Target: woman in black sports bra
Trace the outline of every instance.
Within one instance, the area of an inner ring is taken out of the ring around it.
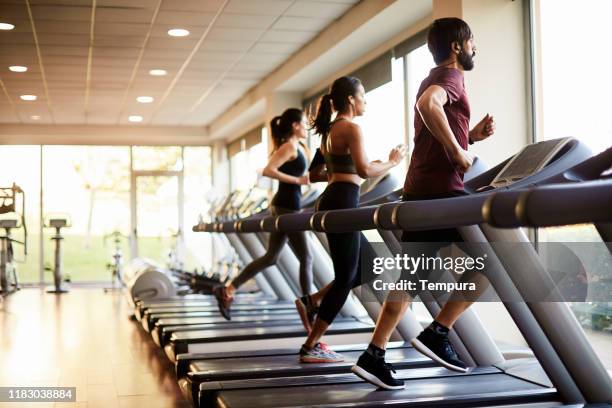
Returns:
[[[271,203],[270,212],[273,216],[300,211],[301,185],[309,184],[309,177],[305,174],[307,161],[302,142],[307,136],[306,124],[303,112],[298,109],[290,108],[272,120],[270,124],[274,150],[263,172],[264,176],[279,180],[279,187]],[[239,275],[225,285],[218,287],[214,291],[221,313],[229,321],[231,317],[231,306],[235,291],[244,283],[266,268],[276,263],[281,251],[285,244],[289,240],[300,262],[300,286],[304,295],[308,295],[312,287],[312,257],[309,249],[306,232],[285,233],[275,232],[270,233],[268,248],[263,256],[254,260],[243,269]]]
[[[365,150],[364,139],[359,126],[352,121],[354,117],[363,115],[365,108],[365,91],[360,81],[353,77],[341,77],[332,84],[329,94],[324,95],[320,100],[316,116],[312,122],[312,127],[321,137],[321,146],[316,155],[310,168],[311,180],[321,180],[322,168],[326,167],[329,184],[319,200],[318,210],[327,210],[355,208],[359,205],[359,188],[363,178],[379,177],[401,162],[406,154],[406,149],[403,145],[392,149],[386,162],[368,160]],[[344,304],[351,289],[361,284],[358,269],[360,254],[360,232],[351,232],[347,233],[326,233],[335,274],[335,280],[320,292],[324,292],[315,321],[307,339],[300,351],[300,361],[307,363],[336,362],[344,360],[342,356],[330,350],[319,341]],[[308,300],[304,304],[316,304],[316,301]],[[335,120],[331,120],[333,111],[337,112]],[[319,293],[309,298],[319,297]]]

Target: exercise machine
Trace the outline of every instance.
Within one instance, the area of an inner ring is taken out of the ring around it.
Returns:
[[[389,393],[373,393],[371,386],[360,382],[356,377],[339,375],[331,376],[323,375],[320,367],[312,368],[312,372],[304,366],[294,372],[290,362],[284,369],[271,350],[265,350],[266,357],[246,357],[244,352],[232,358],[240,358],[245,380],[239,380],[229,357],[202,357],[200,361],[192,360],[185,383],[199,384],[199,395],[193,395],[194,387],[180,385],[186,395],[197,403],[225,406],[245,406],[247,394],[250,401],[259,401],[258,406],[284,406],[295,401],[307,401],[311,405],[332,406],[377,406],[384,403],[401,405],[419,403],[425,406],[444,405],[451,406],[496,405],[506,403],[530,405],[556,401],[579,402],[582,397],[573,393],[575,387],[566,373],[564,365],[572,362],[561,363],[555,350],[561,344],[548,329],[555,325],[545,321],[553,317],[534,306],[532,311],[524,310],[525,304],[515,305],[511,303],[506,305],[542,366],[532,359],[527,361],[504,361],[503,355],[490,348],[485,337],[462,317],[454,330],[460,335],[450,338],[459,350],[465,350],[473,364],[479,366],[466,375],[457,375],[436,367],[419,367],[418,359],[413,362],[412,369],[398,372],[400,377],[410,381],[405,391]],[[475,224],[483,223],[482,206],[490,194],[485,191],[525,187],[564,172],[587,157],[584,147],[571,140],[559,140],[536,145],[467,183],[465,188],[484,191],[472,196],[426,202],[392,203],[343,212],[315,213],[304,227],[333,232],[379,228],[384,230],[405,229],[436,229],[454,226],[460,227],[462,235],[478,239]],[[587,402],[602,402],[602,382],[607,382],[603,389],[610,390],[609,377],[601,375],[601,365],[593,361],[591,348],[580,339],[580,329],[573,326],[569,328],[576,337],[574,345],[581,348],[581,353],[566,349],[566,356],[589,356],[588,364],[598,376],[599,386],[589,386],[579,378]],[[545,157],[548,149],[558,149],[556,153],[535,169],[532,175],[510,177],[511,183],[493,189],[483,188],[489,185],[507,164],[524,168],[520,161],[528,157],[530,166],[540,157]],[[496,273],[493,285],[497,291],[507,290],[509,284],[502,273]],[[299,216],[280,216],[287,228],[302,221]],[[556,323],[567,314],[560,305],[543,305],[556,310]],[[256,362],[258,358],[274,368],[259,370]],[[490,241],[504,237],[484,228]],[[509,260],[505,257],[502,265],[516,273]],[[180,356],[177,368],[182,366],[184,356]],[[427,300],[428,306],[434,307],[436,302]],[[545,333],[538,332],[538,327],[546,327]],[[412,338],[415,334],[408,333],[404,338]],[[227,379],[213,384],[216,378]],[[577,372],[577,364],[570,369]],[[422,381],[429,385],[421,388]],[[294,353],[291,360],[297,361]],[[303,228],[299,224],[292,228]]]
[[[107,269],[111,275],[111,283],[110,287],[104,289],[105,292],[115,290],[124,287],[122,272],[123,266],[122,240],[129,238],[119,231],[113,231],[113,232],[104,236],[105,245],[108,239],[112,239],[113,245],[113,251],[111,255],[111,260],[106,265]]]
[[[25,257],[27,254],[27,231],[25,219],[25,194],[21,188],[15,184],[10,187],[6,187],[0,188],[0,214],[10,214],[0,219],[0,229],[3,230],[3,235],[0,235],[0,290],[1,298],[19,289],[19,283],[13,245],[15,243],[23,245]],[[13,238],[11,230],[23,228],[24,234],[24,240],[20,241]],[[17,212],[17,200],[21,198],[21,207],[20,212]]]
[[[49,268],[53,273],[53,285],[48,287],[45,292],[49,293],[60,294],[69,292],[69,286],[65,283],[69,280],[64,277],[62,250],[62,242],[64,238],[61,233],[61,229],[70,227],[71,223],[69,217],[55,216],[48,216],[45,220],[44,225],[46,228],[53,229],[56,233],[50,238],[54,245],[54,254],[53,267]]]

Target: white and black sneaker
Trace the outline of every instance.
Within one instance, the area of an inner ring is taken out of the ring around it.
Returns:
[[[445,367],[451,370],[464,373],[468,371],[466,364],[460,360],[457,354],[449,340],[448,335],[448,329],[441,329],[434,324],[432,324],[411,341],[411,343],[415,349]]]
[[[308,349],[303,345],[300,351],[300,363],[336,363],[344,361],[344,357],[340,354],[328,348],[325,343],[317,343],[312,349]]]
[[[385,362],[384,358],[376,358],[366,351],[359,358],[356,365],[351,368],[352,372],[364,380],[380,388],[391,390],[404,389],[404,381],[394,378],[391,373],[396,373],[391,364]]]

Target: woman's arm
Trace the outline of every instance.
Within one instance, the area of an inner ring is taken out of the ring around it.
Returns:
[[[289,161],[297,154],[295,146],[291,143],[287,142],[282,145],[270,158],[268,163],[263,170],[263,175],[270,178],[276,179],[284,183],[301,185],[304,184],[308,184],[308,176],[296,177],[282,172],[278,170],[285,162]]]
[[[328,180],[328,175],[325,164],[321,164],[311,168],[309,171],[309,178],[311,183],[320,182],[327,182]]]
[[[362,133],[360,127],[352,123],[348,131],[348,144],[358,175],[363,178],[372,178],[382,175],[398,164],[405,155],[405,147],[397,147],[392,150],[389,155],[389,160],[385,162],[376,161],[372,162],[368,160],[365,149]]]
[[[321,152],[320,148],[317,148],[314,156],[310,165],[308,169],[309,173],[309,177],[311,182],[328,182],[328,176],[325,161],[322,153]]]

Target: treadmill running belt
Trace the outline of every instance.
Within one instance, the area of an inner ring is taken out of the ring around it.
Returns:
[[[350,407],[411,406],[425,407],[446,406],[459,407],[490,406],[494,404],[536,402],[553,400],[556,396],[555,389],[543,387],[502,373],[493,373],[489,374],[455,375],[429,378],[407,379],[405,389],[394,391],[379,391],[370,384],[363,382],[348,384],[326,384],[269,388],[253,388],[237,390],[222,390],[216,396],[216,406],[231,408],[249,407],[268,408],[316,406],[321,407]],[[399,373],[401,378],[405,373]]]
[[[256,378],[278,376],[294,376],[339,373],[348,373],[351,366],[355,364],[362,351],[349,351],[340,353],[345,357],[345,362],[329,364],[299,364],[298,354],[283,355],[196,361],[191,363],[190,368],[189,378],[195,382],[212,381],[219,381],[223,379]],[[394,364],[398,367],[404,367],[431,366],[437,364],[412,348],[387,350],[386,360]]]

